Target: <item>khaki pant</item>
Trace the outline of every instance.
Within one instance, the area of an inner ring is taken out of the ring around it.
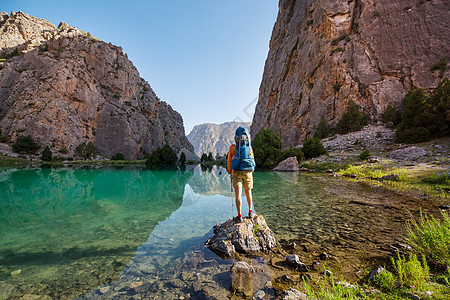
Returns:
[[[253,175],[252,171],[233,171],[232,176],[232,184],[235,189],[241,189],[243,185],[245,190],[251,190],[253,187]]]

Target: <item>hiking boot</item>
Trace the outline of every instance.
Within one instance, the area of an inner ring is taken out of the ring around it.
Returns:
[[[248,214],[248,217],[252,219],[256,216],[256,213],[252,212]]]
[[[234,219],[233,218],[234,222],[238,223],[242,223],[243,222],[243,218],[238,216],[237,215]]]

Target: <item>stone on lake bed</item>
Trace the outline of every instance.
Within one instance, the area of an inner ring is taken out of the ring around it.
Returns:
[[[307,300],[308,298],[309,297],[305,294],[293,288],[289,289],[291,290],[283,291],[283,300],[289,300],[293,299],[298,300]]]
[[[235,261],[231,267],[231,272],[248,274],[256,272],[255,271],[255,269],[249,264],[245,261],[237,261],[236,263]]]
[[[384,272],[389,272],[387,271],[382,267],[378,267],[377,269],[373,270],[369,273],[369,277],[368,278],[369,282],[372,282]]]
[[[290,255],[286,257],[286,262],[290,265],[297,270],[307,270],[307,268],[305,264],[301,262],[300,261],[299,257],[296,255]]]
[[[18,275],[21,274],[22,270],[21,272],[21,269],[19,269],[11,272],[11,276],[13,276],[13,277]]]
[[[259,291],[255,293],[254,298],[254,299],[259,300],[265,299],[264,298],[266,294],[263,290],[259,290]]]
[[[261,251],[266,251],[276,247],[277,244],[275,236],[268,226],[263,216],[258,215],[253,218],[244,217],[243,222],[238,223],[231,219],[230,219],[223,223],[218,224],[213,227],[214,236],[205,243],[211,251],[223,258],[231,257],[237,252],[244,254],[249,254]]]
[[[144,283],[141,281],[135,281],[137,282],[132,282],[130,286],[131,288],[135,288],[140,286]]]

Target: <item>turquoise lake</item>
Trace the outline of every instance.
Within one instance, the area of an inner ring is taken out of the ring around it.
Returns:
[[[107,298],[108,293],[130,293],[130,286],[146,286],[145,295],[153,295],[177,297],[186,293],[183,283],[195,275],[197,281],[212,285],[216,284],[225,291],[229,280],[225,271],[229,263],[221,260],[203,246],[214,225],[232,217],[232,212],[229,176],[223,168],[202,169],[198,167],[189,166],[185,169],[156,170],[134,167],[112,168],[0,168],[0,299],[18,299],[24,295],[44,295],[43,299],[62,298]],[[357,251],[361,247],[377,249],[379,244],[397,241],[404,230],[404,222],[410,212],[417,214],[421,206],[426,212],[430,204],[418,204],[416,200],[396,194],[388,195],[379,189],[322,175],[264,172],[255,172],[254,203],[256,212],[263,215],[281,242],[307,239],[330,250]],[[214,274],[206,274],[202,282],[198,264],[183,273],[191,257],[202,254],[201,262],[213,262],[218,271]],[[131,294],[140,293],[135,288]],[[244,205],[244,213],[249,209]]]

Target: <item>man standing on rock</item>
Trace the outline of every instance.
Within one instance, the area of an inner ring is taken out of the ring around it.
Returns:
[[[228,172],[231,176],[232,186],[234,187],[236,198],[236,204],[238,216],[235,219],[236,222],[242,222],[242,186],[244,187],[249,209],[248,217],[252,218],[256,215],[252,210],[252,198],[253,178],[253,172],[255,168],[255,162],[253,152],[251,146],[250,135],[247,129],[243,127],[239,127],[236,131],[235,138],[235,144],[231,145],[228,152],[227,165]]]

